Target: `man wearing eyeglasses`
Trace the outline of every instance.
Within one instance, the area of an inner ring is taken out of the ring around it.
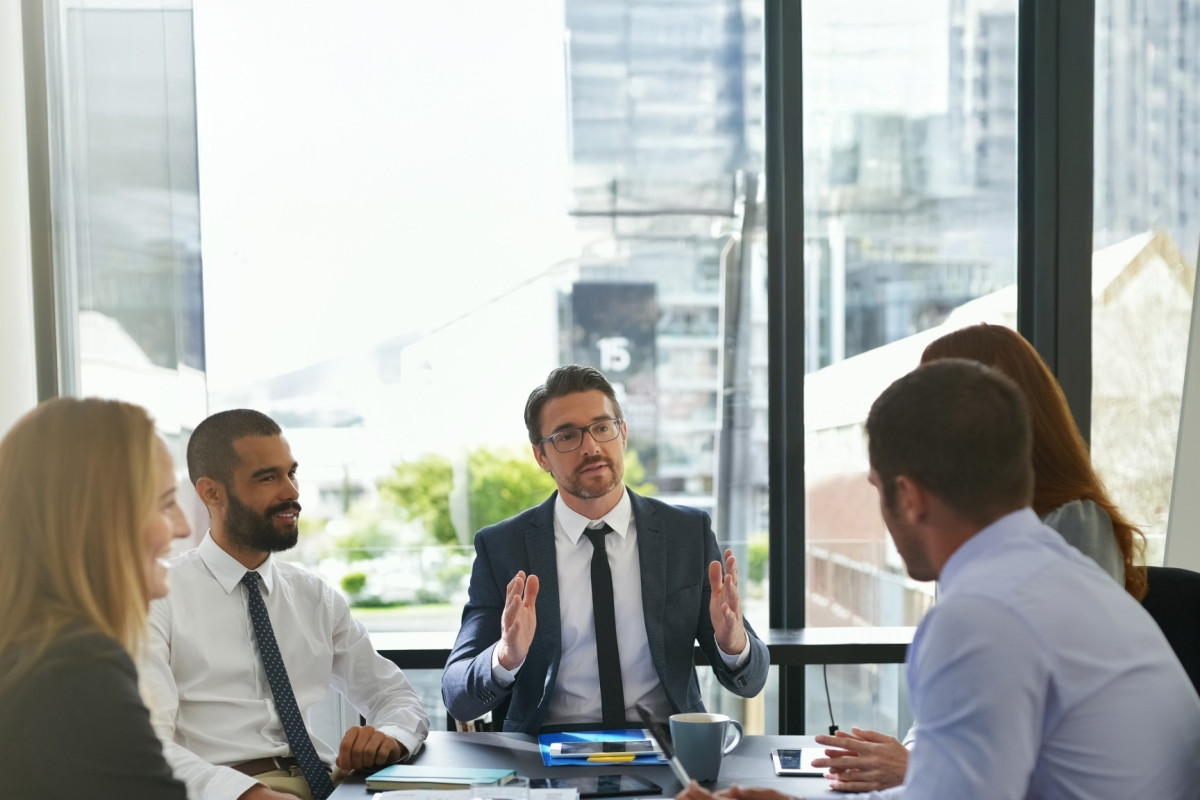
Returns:
[[[526,401],[525,420],[535,459],[555,479],[558,489],[547,501],[510,519],[479,531],[475,539],[476,557],[460,631],[443,675],[442,692],[447,709],[456,720],[473,720],[508,702],[503,730],[533,733],[556,730],[641,727],[634,705],[644,703],[660,715],[704,710],[693,662],[694,643],[699,643],[721,684],[736,695],[752,697],[766,684],[768,651],[742,617],[735,558],[728,549],[721,555],[707,514],[636,495],[622,483],[627,430],[615,392],[604,376],[593,368],[573,365],[556,368]]]

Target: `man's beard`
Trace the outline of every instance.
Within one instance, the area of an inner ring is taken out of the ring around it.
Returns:
[[[240,547],[263,552],[279,552],[287,550],[295,546],[298,540],[298,526],[294,525],[290,531],[278,529],[273,519],[273,514],[294,509],[298,514],[302,507],[295,501],[285,502],[269,508],[261,514],[242,503],[233,493],[229,491],[226,518],[226,530],[231,539]]]
[[[578,498],[585,500],[597,499],[606,495],[619,486],[623,479],[623,464],[619,465],[613,461],[602,456],[597,456],[582,464],[579,469],[563,487],[566,492]],[[595,488],[584,481],[578,472],[597,463],[607,464],[612,475],[612,481],[600,488]]]

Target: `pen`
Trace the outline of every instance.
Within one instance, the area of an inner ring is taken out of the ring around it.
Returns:
[[[678,758],[672,755],[669,760],[669,764],[673,772],[685,790],[690,785],[691,779]]]
[[[635,754],[629,753],[623,754],[600,754],[588,756],[587,761],[590,762],[630,762],[635,760]]]
[[[639,702],[635,706],[638,713],[647,727],[652,737],[660,747],[663,756],[667,759],[672,770],[683,789],[688,788],[691,781],[690,777],[676,756],[674,748],[667,728],[661,721],[654,717],[653,712],[644,704]]]

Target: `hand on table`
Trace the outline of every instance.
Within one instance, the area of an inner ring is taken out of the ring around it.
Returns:
[[[336,761],[337,766],[344,771],[373,768],[397,762],[407,753],[407,749],[394,738],[368,725],[349,728],[343,738]]]
[[[709,610],[717,644],[723,652],[729,655],[739,655],[746,644],[747,639],[743,622],[743,617],[738,588],[736,561],[731,550],[726,549],[724,553],[724,563],[717,561],[710,562],[708,571],[711,593]]]
[[[506,599],[501,622],[502,630],[501,639],[496,648],[496,656],[500,665],[510,671],[521,665],[527,656],[536,628],[536,609],[535,604],[540,584],[536,575],[527,575],[520,570],[507,586]]]
[[[820,735],[815,737],[818,744],[828,746],[825,758],[813,759],[813,767],[828,768],[825,777],[831,780],[831,788],[838,791],[857,792],[877,791],[899,785],[903,782],[907,767],[909,752],[899,740],[872,730],[852,728],[850,732],[839,731],[834,735]]]
[[[732,787],[713,793],[701,786],[694,779],[676,796],[676,800],[804,800],[772,789],[749,787]]]

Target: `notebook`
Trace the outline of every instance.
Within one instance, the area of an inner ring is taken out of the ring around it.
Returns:
[[[395,790],[418,789],[450,790],[467,788],[474,783],[492,783],[503,784],[512,780],[516,774],[514,769],[499,769],[455,767],[416,766],[405,764],[396,764],[384,768],[367,777],[366,784],[369,790]]]

